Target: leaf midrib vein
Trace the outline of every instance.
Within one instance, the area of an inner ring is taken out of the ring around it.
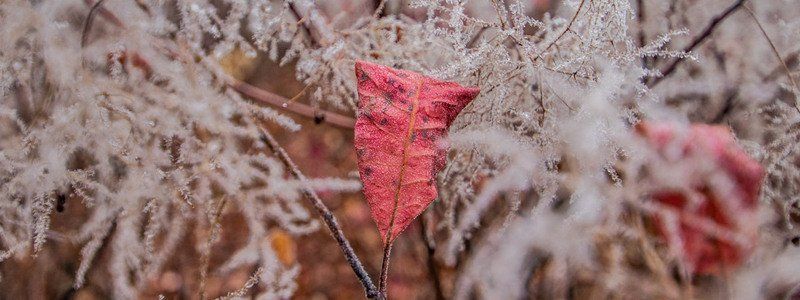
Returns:
[[[386,235],[385,243],[391,243],[392,233],[396,217],[399,204],[399,198],[401,189],[403,186],[403,181],[409,156],[408,150],[410,146],[415,124],[419,103],[419,98],[422,82],[421,80],[417,80],[416,88],[414,96],[412,99],[412,109],[409,116],[410,119],[406,137],[403,142],[403,151],[399,175],[393,202],[392,212],[388,229]]]

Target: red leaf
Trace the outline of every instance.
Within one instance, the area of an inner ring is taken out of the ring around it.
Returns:
[[[478,95],[480,89],[472,87],[463,87],[456,83],[437,80],[414,72],[396,69],[357,60],[355,70],[358,83],[359,111],[355,127],[355,147],[357,152],[360,177],[364,184],[364,193],[384,243],[391,243],[437,196],[435,176],[444,167],[446,150],[439,147],[437,141],[445,135],[450,125],[460,111]]]
[[[693,125],[686,134],[680,134],[675,124],[643,122],[637,128],[653,147],[663,154],[666,160],[683,160],[692,157],[698,157],[720,169],[723,175],[733,184],[726,193],[711,187],[711,176],[693,176],[702,178],[691,185],[690,190],[701,198],[699,203],[693,203],[685,192],[671,189],[657,189],[653,195],[653,199],[677,212],[679,225],[677,232],[683,252],[683,259],[695,274],[718,274],[724,269],[738,266],[749,256],[756,241],[758,195],[765,170],[737,146],[727,126]],[[692,220],[701,220],[715,225],[745,238],[741,243],[712,236],[692,224]],[[666,237],[668,231],[663,221],[656,217],[655,221],[660,233]],[[680,153],[668,155],[671,145],[678,145]],[[699,169],[690,169],[686,172],[705,172]]]

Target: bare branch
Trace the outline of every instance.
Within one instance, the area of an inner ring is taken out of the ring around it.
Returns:
[[[683,52],[690,52],[699,45],[709,38],[711,34],[724,20],[743,6],[746,0],[738,0],[730,6],[718,16],[714,17],[701,33],[694,38],[691,43],[682,49]],[[684,57],[679,57],[674,60],[666,67],[660,71],[661,76],[653,78],[647,85],[649,87],[654,87],[664,79],[669,76],[684,59]]]
[[[285,151],[268,131],[261,129],[261,139],[281,161],[289,171],[293,177],[302,183],[302,191],[305,197],[311,202],[314,207],[322,217],[329,230],[338,243],[346,258],[356,275],[365,289],[368,298],[379,298],[380,296],[377,289],[345,236],[335,217],[318,196],[314,190],[309,187],[306,178]]]
[[[227,75],[222,72],[217,72],[217,75],[223,77],[222,79],[232,88],[240,93],[257,101],[267,104],[307,117],[314,119],[316,123],[326,122],[339,127],[351,129],[354,128],[355,120],[350,117],[318,109],[306,104],[296,102],[278,95],[256,87]],[[105,0],[100,0],[93,5],[85,22],[82,40],[82,46],[84,46],[88,39],[88,32],[92,26],[95,16],[98,12],[109,20],[118,27],[125,28],[124,24],[112,13],[101,6]],[[140,55],[134,54],[138,58],[142,59],[145,65],[149,65]]]
[[[226,76],[225,80],[229,86],[240,93],[257,101],[284,109],[288,111],[312,118],[316,121],[321,122],[326,122],[339,127],[351,129],[354,128],[355,122],[353,118],[332,112],[317,109],[309,105],[294,101],[251,85],[245,82],[240,81],[230,76]]]

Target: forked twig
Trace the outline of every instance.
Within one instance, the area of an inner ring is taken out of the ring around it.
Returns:
[[[382,299],[377,289],[353,249],[343,232],[335,217],[314,191],[307,183],[307,179],[301,172],[285,151],[268,131],[262,129],[260,138],[280,160],[290,172],[293,177],[301,182],[302,193],[312,204],[321,216],[331,233],[338,243],[346,258],[361,283],[365,289],[367,297],[373,299],[375,298]]]
[[[549,43],[541,52],[537,54],[534,60],[541,58],[541,56],[560,40],[568,31],[570,31],[571,27],[577,18],[583,7],[585,2],[585,0],[581,0],[581,1],[575,13],[570,20],[567,25],[564,29],[556,38],[556,39]]]

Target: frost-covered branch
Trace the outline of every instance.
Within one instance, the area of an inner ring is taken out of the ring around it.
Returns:
[[[371,299],[380,297],[379,291],[374,284],[353,249],[333,214],[315,192],[306,184],[307,180],[294,163],[286,152],[277,142],[267,130],[261,130],[261,138],[271,151],[276,154],[281,161],[295,178],[303,184],[302,190],[304,195],[312,204],[323,219],[330,232],[339,245],[348,262],[366,291],[366,296]]]

